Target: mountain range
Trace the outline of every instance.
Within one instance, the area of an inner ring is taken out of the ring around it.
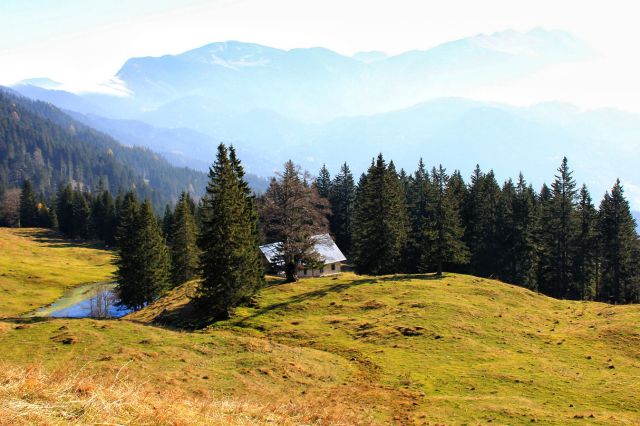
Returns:
[[[26,96],[47,101],[67,110],[75,119],[108,134],[127,145],[149,147],[174,164],[206,171],[219,141],[235,144],[249,172],[268,177],[289,157],[314,173],[324,162],[334,171],[346,160],[356,173],[362,172],[379,151],[410,172],[422,156],[428,165],[440,164],[469,174],[477,162],[485,169],[493,168],[499,178],[516,177],[521,170],[536,187],[551,180],[563,156],[567,155],[579,181],[588,183],[597,201],[619,176],[629,189],[628,195],[636,208],[640,210],[640,194],[632,192],[640,185],[640,174],[635,165],[640,144],[640,115],[610,109],[586,110],[558,102],[522,107],[468,100],[463,97],[473,89],[517,79],[556,64],[583,60],[592,54],[588,45],[564,31],[537,29],[527,32],[505,31],[489,35],[479,35],[446,43],[427,50],[416,50],[390,56],[374,51],[345,56],[321,47],[285,50],[237,41],[214,43],[176,55],[128,59],[110,82],[121,89],[117,95],[66,92],[63,85],[44,79],[26,81],[12,88]]]

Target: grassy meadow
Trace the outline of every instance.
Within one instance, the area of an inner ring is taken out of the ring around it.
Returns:
[[[70,289],[85,284],[113,280],[112,275],[115,269],[111,263],[113,257],[112,253],[93,245],[64,239],[61,235],[49,230],[34,228],[0,228],[0,318],[23,314],[52,303]]]
[[[336,277],[309,279],[286,285],[273,278],[250,307],[239,308],[230,320],[192,331],[175,326],[190,326],[188,297],[198,283],[188,282],[146,309],[119,320],[0,319],[0,424],[76,424],[97,423],[138,424],[499,424],[547,424],[640,425],[640,307],[553,300],[518,287],[464,275],[449,274],[439,280],[430,275],[366,277],[346,273]],[[7,294],[1,309],[23,299],[19,290]],[[21,281],[10,283],[18,289],[28,281],[28,263],[23,263]],[[22,245],[34,244],[35,235],[13,233]],[[42,251],[80,250],[76,248],[52,246]],[[42,272],[39,279],[60,285]],[[78,276],[77,283],[92,281],[88,278]]]

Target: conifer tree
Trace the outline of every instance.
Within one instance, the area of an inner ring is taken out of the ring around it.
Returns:
[[[538,210],[535,192],[531,186],[527,186],[524,176],[520,172],[515,188],[515,196],[513,200],[512,210],[513,214],[513,238],[511,247],[505,247],[505,249],[511,252],[511,259],[512,265],[508,267],[511,272],[510,282],[520,285],[532,290],[537,290],[537,249],[536,245],[537,227],[539,223],[538,214]]]
[[[469,259],[469,252],[462,240],[464,233],[454,197],[449,187],[449,178],[441,164],[437,170],[434,166],[431,173],[431,183],[429,187],[427,207],[427,215],[428,221],[423,231],[424,239],[424,249],[421,261],[425,270],[427,266],[435,266],[436,276],[442,276],[444,264],[466,264]]]
[[[141,299],[145,305],[153,301],[163,294],[170,284],[170,260],[167,246],[151,204],[150,200],[145,200],[139,210],[136,220],[138,247],[138,256],[139,262],[138,266],[140,275],[139,287]]]
[[[328,224],[326,212],[328,208],[328,202],[319,196],[316,185],[311,185],[309,176],[307,172],[303,172],[291,160],[284,165],[284,171],[271,181],[270,185],[263,198],[260,211],[261,218],[265,231],[265,235],[268,241],[280,243],[274,266],[283,269],[288,281],[296,281],[299,268],[303,265],[311,266],[319,262],[318,254],[314,249],[315,243],[313,236],[327,232]]]
[[[471,251],[470,264],[470,269],[473,274],[486,277],[490,276],[498,271],[499,257],[495,255],[499,249],[499,242],[500,236],[498,228],[498,207],[500,196],[500,189],[492,170],[485,174],[481,172],[480,167],[476,166],[471,181],[464,210],[465,242]]]
[[[239,189],[240,189],[245,201],[245,215],[250,225],[252,236],[257,248],[263,239],[262,231],[259,225],[259,218],[255,193],[253,191],[245,178],[245,172],[240,160],[237,156],[235,148],[230,145],[229,152],[229,159],[235,173]],[[257,260],[252,258],[252,262],[245,265],[249,274],[256,278],[256,292],[264,283],[264,268],[260,253]],[[190,197],[188,200],[193,213],[196,214],[196,207]]]
[[[162,220],[162,233],[166,236],[168,244],[172,244],[172,230],[174,218],[173,216],[174,212],[172,210],[170,205],[166,203],[164,214]]]
[[[331,192],[331,177],[329,171],[324,163],[315,182],[319,196],[328,200]]]
[[[73,237],[89,238],[91,234],[90,232],[91,224],[91,212],[88,201],[84,194],[75,190],[72,200],[73,223],[71,235]]]
[[[197,245],[197,232],[195,220],[191,206],[192,203],[191,198],[187,192],[183,192],[176,206],[172,221],[171,238],[172,243],[170,251],[171,255],[171,275],[173,284],[177,285],[190,280],[196,276],[198,268],[199,252]]]
[[[202,227],[199,238],[199,242],[201,250],[200,261],[202,280],[198,295],[199,305],[215,318],[225,318],[229,316],[230,310],[240,303],[248,300],[262,285],[263,279],[256,266],[260,264],[259,250],[255,238],[255,215],[248,211],[250,203],[246,194],[244,182],[238,172],[239,162],[230,160],[227,148],[221,143],[218,148],[216,161],[210,169],[208,183],[202,207]]]
[[[116,217],[116,209],[114,200],[111,194],[108,190],[104,189],[98,193],[93,202],[91,213],[91,225],[94,234],[108,245],[113,245],[115,242],[115,235],[117,222]]]
[[[388,167],[381,153],[359,183],[356,198],[356,206],[354,214],[353,253],[356,270],[360,273],[379,275],[399,272],[402,266],[401,257],[406,240],[406,229],[407,223],[405,198],[400,181],[392,163]]]
[[[621,183],[618,179],[611,191],[606,193],[604,198],[600,205],[598,228],[601,250],[601,278],[598,290],[598,299],[610,303],[632,303],[639,301],[637,265],[633,262],[637,260],[636,254],[638,239],[635,228],[635,222],[630,212],[629,203],[625,198]]]
[[[355,198],[355,185],[353,177],[347,163],[344,163],[332,182],[330,196],[329,198],[332,210],[332,214],[330,218],[330,230],[335,237],[335,241],[337,245],[346,256],[350,256],[352,243],[351,242],[352,227]]]
[[[64,234],[72,236],[74,232],[74,215],[73,202],[74,194],[71,185],[66,185],[58,191],[56,205],[56,214],[58,218],[59,230]]]
[[[565,156],[551,187],[550,200],[543,204],[542,232],[541,249],[541,266],[543,273],[539,284],[541,292],[559,298],[569,297],[569,288],[573,285],[573,258],[575,251],[575,239],[577,231],[576,211],[577,189]]]
[[[425,168],[423,161],[420,158],[417,169],[409,178],[407,186],[406,195],[408,229],[407,242],[404,251],[403,271],[413,273],[417,272],[420,265],[424,249],[424,234],[429,219],[428,214],[428,198],[431,190],[430,185],[431,185],[428,173]]]
[[[156,300],[168,288],[169,280],[169,259],[168,250],[154,214],[151,204],[148,200],[139,205],[133,193],[129,192],[125,195],[121,209],[117,234],[118,244],[118,256],[116,262],[117,269],[116,274],[120,299],[122,304],[133,309],[139,309]]]
[[[498,242],[496,254],[499,261],[494,275],[503,281],[513,283],[515,272],[515,258],[516,254],[513,249],[518,238],[515,224],[514,207],[516,196],[516,190],[512,180],[508,179],[502,186],[497,209],[497,216]]]
[[[137,220],[140,207],[135,195],[133,192],[127,192],[123,197],[119,196],[122,200],[120,204],[116,237],[117,243],[117,255],[115,263],[117,269],[115,274],[118,285],[118,292],[120,300],[123,305],[135,308],[143,307],[145,303],[141,293],[140,285],[141,277],[141,272],[138,267],[140,261],[139,256]]]
[[[586,185],[583,185],[580,190],[577,208],[578,232],[575,238],[575,253],[572,263],[572,284],[569,290],[568,298],[580,300],[592,300],[595,295],[595,290],[597,286],[598,272],[598,263],[597,218],[597,212],[592,203],[591,197]]]
[[[34,227],[38,225],[38,208],[30,181],[25,179],[23,183],[20,199],[20,227]]]

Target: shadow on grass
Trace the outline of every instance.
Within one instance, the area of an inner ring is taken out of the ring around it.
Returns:
[[[25,230],[27,229],[16,232],[16,234],[22,237],[29,238],[50,248],[83,248],[106,249],[105,245],[102,242],[94,241],[76,240],[68,238],[63,234],[52,230],[41,229],[35,230]]]
[[[0,321],[9,323],[18,324],[31,324],[50,321],[53,318],[47,317],[37,317],[0,317]]]
[[[362,279],[358,279],[348,283],[341,283],[333,285],[320,289],[311,291],[294,296],[285,301],[277,303],[261,308],[255,313],[249,316],[232,322],[233,325],[243,326],[248,321],[255,318],[277,309],[285,308],[291,305],[302,303],[308,300],[319,299],[331,293],[339,293],[354,287],[367,284],[373,284],[392,281],[396,282],[400,281],[423,280],[436,280],[442,278],[433,274],[411,275],[413,274],[402,274],[404,275],[385,276]]]
[[[357,286],[387,282],[402,282],[414,280],[436,280],[442,278],[432,274],[426,274],[418,275],[405,274],[399,275],[364,278],[345,283],[339,283],[296,295],[282,302],[275,303],[258,309],[255,313],[249,316],[240,318],[231,318],[228,324],[242,327],[246,326],[249,321],[272,311],[308,301],[322,298],[329,294],[342,292]],[[180,306],[165,309],[151,319],[152,325],[173,329],[192,330],[202,329],[217,322],[219,320],[207,315],[197,301],[193,299],[187,303]],[[266,288],[285,284],[285,279],[271,279],[267,281]],[[131,321],[149,325],[147,322],[131,319]]]

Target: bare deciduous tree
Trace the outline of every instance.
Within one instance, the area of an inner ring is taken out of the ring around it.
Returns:
[[[286,274],[287,281],[296,281],[300,264],[311,265],[319,263],[318,254],[313,250],[314,242],[311,236],[328,231],[327,211],[329,208],[327,200],[320,197],[316,188],[312,183],[311,175],[289,160],[284,166],[284,171],[273,178],[268,189],[260,201],[260,216],[267,240],[274,242],[280,242],[279,252],[275,266],[281,268]]]

